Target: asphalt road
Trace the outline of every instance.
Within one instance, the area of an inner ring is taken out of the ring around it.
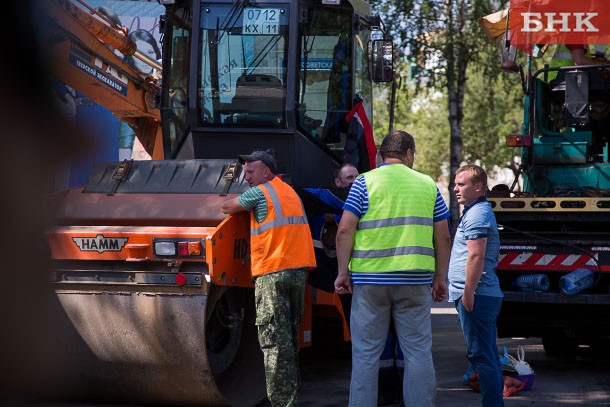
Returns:
[[[510,353],[516,356],[517,345],[522,345],[525,350],[525,358],[535,371],[536,377],[531,390],[518,392],[505,399],[506,407],[541,407],[610,406],[610,344],[605,354],[593,354],[590,349],[580,348],[578,358],[565,360],[547,357],[538,339],[511,338],[499,340],[499,347],[507,346]],[[313,327],[316,334],[313,347],[302,350],[301,357],[302,384],[301,389],[301,407],[334,407],[347,406],[351,365],[350,344],[342,341],[338,327],[334,324],[318,323]],[[436,407],[468,407],[481,405],[480,395],[463,384],[463,377],[467,364],[463,339],[455,310],[449,303],[434,306],[432,313],[433,335],[433,352],[438,386]],[[108,405],[71,403],[38,403],[27,407],[118,407]],[[17,402],[14,406],[23,406]]]
[[[518,344],[525,348],[525,358],[535,371],[536,376],[531,390],[518,392],[505,399],[505,406],[510,407],[533,407],[610,406],[610,345],[606,355],[594,354],[587,348],[580,348],[578,359],[565,360],[547,357],[539,339],[510,338],[512,339],[500,339],[498,343],[500,351],[504,345],[515,357]],[[467,366],[464,343],[455,309],[449,303],[434,306],[432,313],[433,335],[433,353],[438,384],[436,407],[468,407],[481,405],[480,395],[463,384],[462,378]],[[302,384],[301,403],[302,407],[323,407],[346,406],[348,401],[351,360],[349,347],[335,340],[331,340],[333,333],[329,330],[323,344],[319,343],[312,348],[303,350],[301,360]]]

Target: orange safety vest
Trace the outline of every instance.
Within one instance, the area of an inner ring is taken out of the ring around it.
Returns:
[[[316,264],[312,239],[308,223],[301,200],[293,189],[277,177],[259,186],[263,192],[268,206],[268,213],[264,220],[260,223],[256,221],[253,210],[250,215],[251,253],[252,276],[254,277],[282,270],[300,268],[314,268]]]

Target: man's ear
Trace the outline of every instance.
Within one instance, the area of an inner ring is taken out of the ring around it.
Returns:
[[[340,180],[339,178],[335,178],[334,181],[336,187],[340,187]]]
[[[274,176],[273,172],[266,166],[265,167],[263,171],[263,175],[266,181],[267,180],[271,180]]]
[[[483,190],[483,184],[480,180],[479,182],[474,183],[476,191],[478,192]]]
[[[413,168],[414,162],[414,157],[413,150],[410,148],[406,151],[404,163],[410,168]]]

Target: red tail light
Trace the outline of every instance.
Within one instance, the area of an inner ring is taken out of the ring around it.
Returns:
[[[167,257],[188,257],[201,256],[203,252],[202,245],[202,241],[198,240],[197,241],[179,240],[178,239],[174,240],[154,239],[154,253],[156,256]]]
[[[178,242],[178,254],[180,257],[184,257],[188,256],[188,242]]]

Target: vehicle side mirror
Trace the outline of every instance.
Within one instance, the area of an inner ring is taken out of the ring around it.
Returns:
[[[393,44],[391,40],[380,39],[369,41],[368,47],[369,53],[369,70],[372,82],[389,82],[393,80]]]

